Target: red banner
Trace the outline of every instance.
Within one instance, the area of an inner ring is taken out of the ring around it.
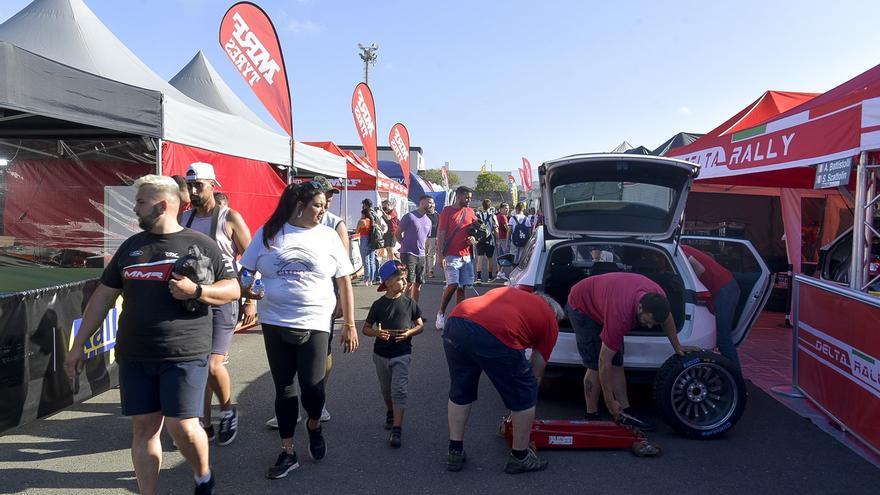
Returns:
[[[526,174],[525,169],[524,167],[519,169],[520,181],[522,185],[523,189],[524,192],[528,192],[528,189],[526,185]]]
[[[524,173],[525,182],[524,187],[526,191],[531,191],[533,188],[532,180],[531,167],[530,163],[528,159],[524,157],[522,157]]]
[[[372,93],[369,87],[364,83],[359,83],[355,88],[352,98],[352,112],[357,130],[368,160],[377,175],[378,173],[378,163],[376,123],[376,117],[375,106]]]
[[[404,124],[400,123],[396,123],[392,128],[389,135],[389,144],[402,169],[404,182],[408,191],[410,180],[410,170],[411,166],[410,159],[410,141],[408,131]]]
[[[844,425],[847,429],[880,452],[880,396],[880,332],[876,331],[876,322],[880,321],[880,306],[846,296],[844,290],[829,290],[798,281],[798,307],[797,322],[798,342],[797,355],[798,369],[797,380],[799,388],[813,401]]]
[[[293,124],[289,86],[281,48],[274,26],[266,13],[258,6],[249,2],[239,2],[230,7],[222,20],[219,35],[220,44],[233,64],[275,120],[289,135],[293,137]]]
[[[442,167],[441,168],[441,175],[444,189],[448,190],[449,189],[448,168],[448,162]]]

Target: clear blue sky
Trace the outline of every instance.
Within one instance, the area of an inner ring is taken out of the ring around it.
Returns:
[[[571,153],[609,150],[624,140],[653,148],[678,131],[707,132],[768,89],[822,92],[880,63],[877,38],[880,4],[877,0],[797,1],[624,1],[616,2],[552,1],[479,2],[452,0],[441,2],[401,1],[257,0],[274,20],[281,37],[291,86],[297,140],[332,140],[340,144],[358,144],[350,109],[351,92],[363,74],[356,43],[379,42],[379,61],[370,74],[376,102],[381,146],[394,122],[401,121],[409,127],[413,145],[423,147],[429,169],[449,161],[453,169],[477,169],[485,159],[498,171],[517,168],[523,155],[534,164]],[[220,21],[231,0],[85,0],[88,5],[125,44],[159,75],[169,80],[200,48],[240,97],[268,122],[274,123],[228,61],[216,38]],[[0,0],[0,20],[6,20],[30,0]]]

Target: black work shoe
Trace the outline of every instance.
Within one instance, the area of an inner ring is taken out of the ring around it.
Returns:
[[[203,483],[196,485],[194,491],[194,495],[214,495],[215,491],[214,489],[215,485],[215,480],[212,472],[209,480]]]
[[[450,450],[448,454],[447,463],[447,471],[457,472],[462,470],[467,457],[465,451]]]
[[[528,449],[526,457],[522,459],[518,459],[511,453],[506,463],[504,471],[508,474],[516,474],[537,471],[542,471],[546,469],[549,461],[539,459],[536,454],[532,449]]]
[[[645,431],[652,431],[656,430],[656,424],[648,420],[638,418],[630,412],[625,410],[620,412],[618,421],[621,425],[630,426]]]
[[[384,429],[389,430],[391,430],[393,426],[393,419],[394,421],[393,411],[387,411],[386,417],[384,425]]]
[[[215,428],[214,428],[213,424],[211,424],[207,426],[203,426],[204,429],[207,436],[208,442],[215,440],[216,436]]]
[[[392,429],[389,440],[389,445],[394,448],[401,448],[401,435],[402,433],[400,429]]]
[[[322,433],[322,427],[318,426],[315,430],[306,427],[309,439],[309,453],[312,460],[317,461],[323,459],[326,453],[326,445]]]
[[[237,410],[233,408],[231,416],[227,416],[221,417],[218,436],[218,445],[224,446],[230,444],[235,438],[237,434],[238,420]]]
[[[584,421],[610,421],[613,419],[609,415],[602,412],[596,411],[598,412],[591,413],[587,412],[584,416]]]
[[[286,451],[282,451],[279,455],[275,464],[268,469],[266,476],[270,479],[280,479],[286,477],[289,472],[299,467],[299,462],[298,464],[296,453],[288,454]]]

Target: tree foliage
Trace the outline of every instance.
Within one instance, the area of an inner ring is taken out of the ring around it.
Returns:
[[[497,201],[501,201],[505,200],[507,196],[508,186],[504,179],[493,173],[482,173],[477,176],[474,193],[475,199],[487,198]]]
[[[433,183],[442,185],[442,174],[440,169],[427,169],[421,173],[423,178]],[[449,186],[452,187],[459,185],[461,183],[460,178],[458,175],[451,171],[449,171],[448,174]]]

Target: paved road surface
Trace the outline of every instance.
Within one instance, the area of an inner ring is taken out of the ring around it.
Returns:
[[[263,474],[279,452],[278,433],[265,429],[262,423],[272,415],[273,395],[260,331],[236,335],[230,361],[241,425],[238,440],[226,447],[212,446],[212,462],[218,481],[218,493],[408,493],[757,493],[792,494],[873,493],[880,484],[880,471],[753,386],[748,407],[740,423],[726,438],[711,442],[680,439],[663,423],[652,437],[666,451],[660,459],[638,459],[627,451],[544,451],[551,464],[546,472],[513,476],[502,473],[508,449],[495,432],[504,407],[485,378],[464,441],[470,459],[463,473],[445,472],[447,371],[438,332],[429,329],[415,340],[410,396],[401,450],[390,449],[383,426],[384,414],[371,359],[371,342],[364,337],[360,351],[344,356],[335,341],[336,364],[328,390],[328,406],[334,418],[324,427],[329,455],[318,465],[307,459],[305,431],[301,428],[295,433],[302,467],[283,480],[268,481]],[[114,390],[56,415],[0,435],[0,493],[66,494],[132,493],[136,488],[128,450],[130,422],[119,415],[118,392]],[[557,380],[544,384],[539,405],[540,418],[577,418],[583,404],[579,382]],[[166,438],[164,466],[161,476],[162,493],[192,493],[191,472]],[[429,284],[424,292],[423,309],[431,322],[437,309],[441,285]],[[373,288],[357,287],[356,306],[360,319],[378,295]],[[631,395],[646,416],[652,416],[648,389],[636,386]]]

